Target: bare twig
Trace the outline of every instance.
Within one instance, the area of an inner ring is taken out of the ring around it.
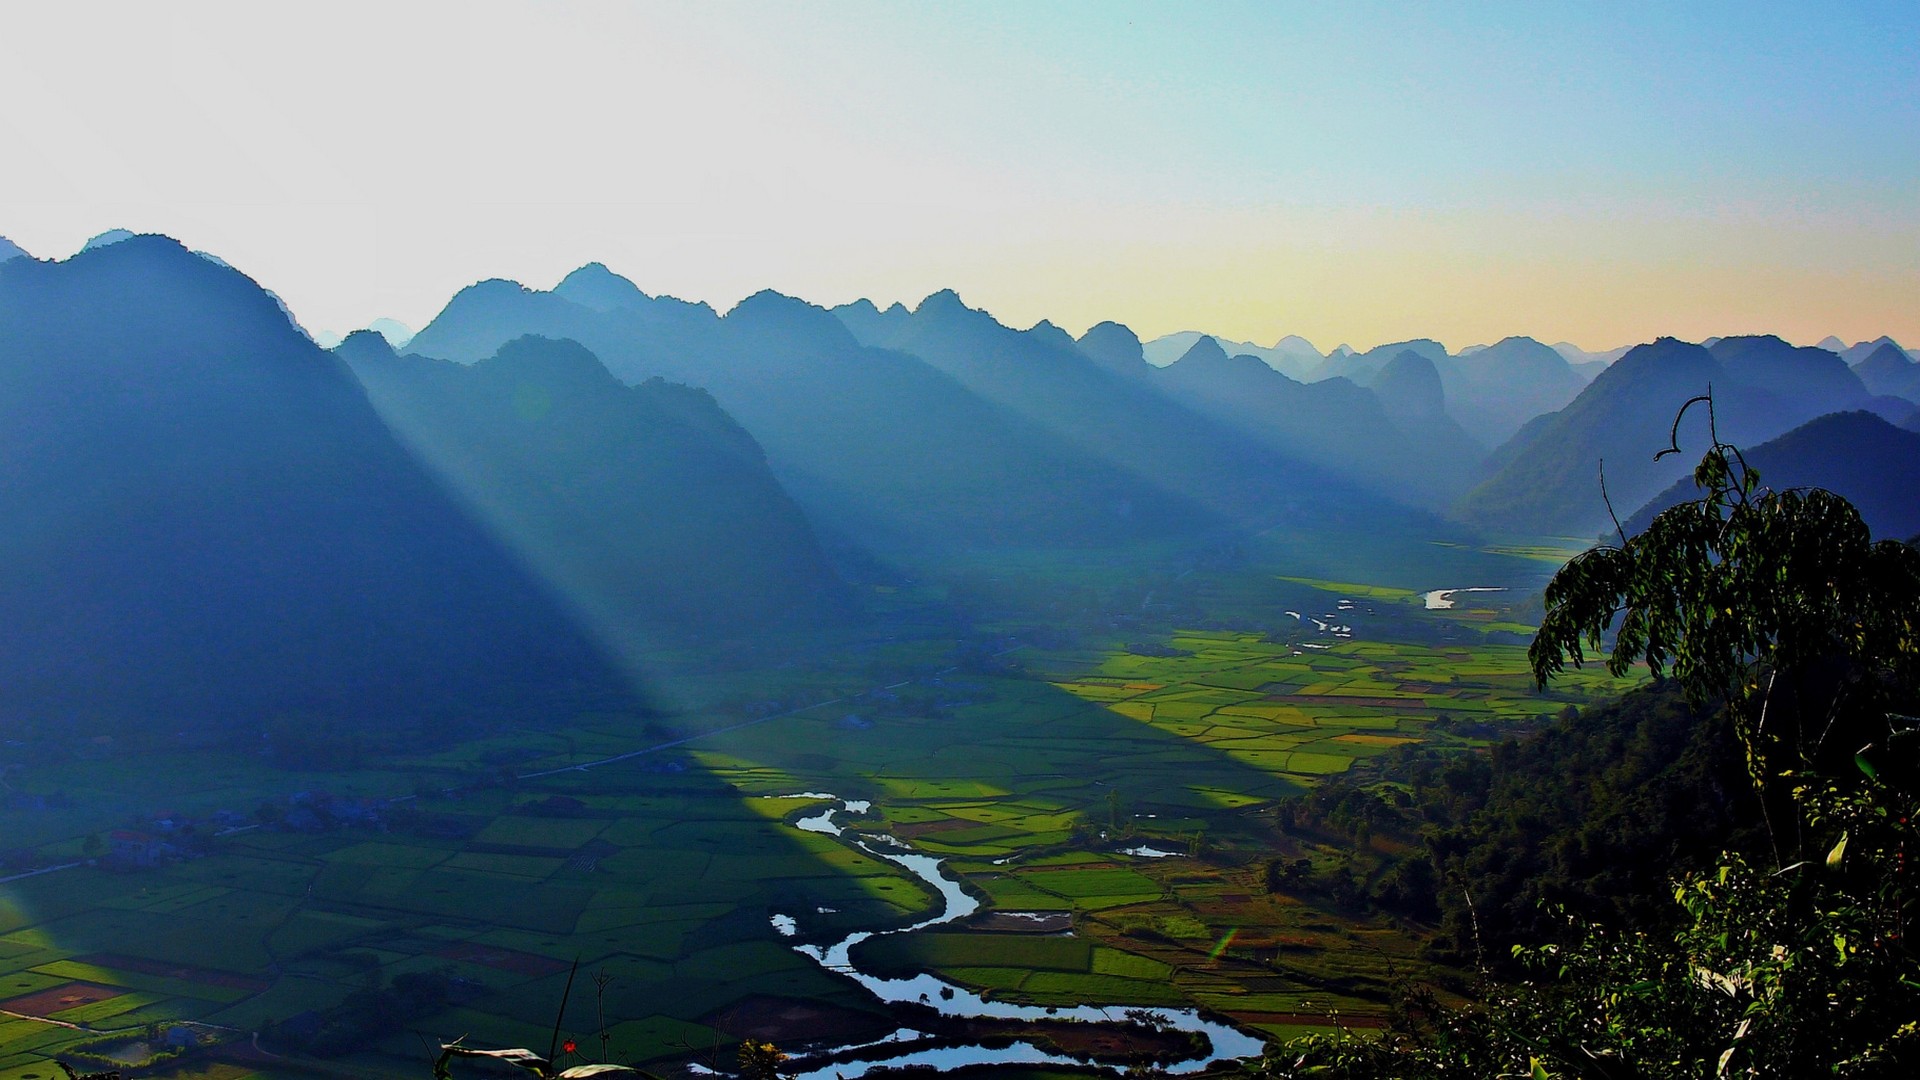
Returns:
[[[549,1062],[553,1060],[554,1052],[558,1048],[560,1031],[564,1018],[564,1014],[579,964],[579,960],[577,956],[570,970],[553,1028],[550,1044],[546,1057]]]

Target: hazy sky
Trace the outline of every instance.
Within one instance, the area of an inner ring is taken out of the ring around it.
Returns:
[[[648,290],[726,305],[767,285],[819,302],[915,300],[943,286],[1018,326],[1046,317],[1075,332],[1109,317],[1149,337],[1188,327],[1267,342],[1297,332],[1324,348],[1426,335],[1456,347],[1517,332],[1599,348],[1654,336],[1773,331],[1798,341],[1892,335],[1920,344],[1920,5],[1626,4],[914,4],[386,3],[4,4],[0,21],[0,231],[39,256],[63,256],[110,226],[166,232],[224,257],[281,294],[309,327],[344,331],[386,314],[418,327],[460,286],[495,275],[546,287],[581,262],[601,259]]]

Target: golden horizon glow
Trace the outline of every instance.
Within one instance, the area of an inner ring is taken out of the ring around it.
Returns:
[[[497,276],[544,288],[586,261],[602,261],[650,291],[727,306],[769,286],[816,303],[916,301],[944,287],[1016,327],[1046,319],[1074,333],[1111,318],[1148,339],[1186,329],[1265,344],[1296,333],[1322,350],[1431,336],[1456,349],[1518,333],[1598,350],[1650,339],[1769,331],[1798,342],[1891,336],[1920,345],[1920,109],[1910,9],[1813,17],[1711,6],[1628,14],[1585,9],[1349,13],[1286,5],[840,5],[532,3],[488,0],[294,9],[234,3],[64,5],[22,10],[0,48],[1,136],[12,163],[0,176],[0,231],[38,256],[63,256],[108,227],[163,232],[224,258],[281,295],[309,328],[340,333],[386,316],[420,327],[463,285]]]

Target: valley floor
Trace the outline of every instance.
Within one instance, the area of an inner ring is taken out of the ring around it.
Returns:
[[[883,598],[898,607],[967,603],[982,630],[965,642],[907,633],[826,666],[716,677],[729,691],[670,723],[595,715],[436,749],[351,748],[330,771],[289,771],[230,746],[91,742],[9,767],[1,822],[16,864],[56,869],[0,882],[0,1080],[48,1080],[77,1051],[176,1076],[425,1075],[429,1039],[546,1049],[562,999],[561,1032],[579,1059],[726,1067],[746,1036],[792,1048],[876,1039],[899,1026],[891,1011],[794,950],[768,919],[792,912],[802,942],[916,920],[934,899],[897,866],[792,823],[828,795],[872,801],[859,826],[942,858],[987,908],[955,926],[877,939],[854,960],[874,972],[929,971],[998,999],[1053,1005],[1198,1006],[1266,1037],[1378,1022],[1395,979],[1432,972],[1421,952],[1425,929],[1274,885],[1270,859],[1366,866],[1393,842],[1287,834],[1271,807],[1332,775],[1368,776],[1369,759],[1412,740],[1472,750],[1610,688],[1597,674],[1533,688],[1523,653],[1539,585],[1565,553],[1557,548],[1458,549],[1428,544],[1416,564],[1324,581],[1269,555],[1127,576],[1045,570],[1052,599],[998,606],[995,592],[1034,567],[983,564],[970,585]],[[1423,592],[1469,585],[1509,590],[1457,594],[1454,608],[1429,609]]]

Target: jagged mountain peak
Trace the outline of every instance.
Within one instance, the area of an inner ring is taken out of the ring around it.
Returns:
[[[1857,364],[1881,346],[1890,344],[1912,357],[1913,353],[1905,349],[1896,341],[1886,334],[1874,339],[1859,341],[1838,351],[1840,356],[1850,365]]]
[[[144,235],[122,228],[114,228],[102,232],[92,237],[83,244],[81,250],[86,251],[106,247],[133,238],[137,235]]]
[[[384,335],[372,329],[355,329],[330,350],[351,363],[365,362],[376,363],[397,359],[398,354]]]
[[[1401,349],[1373,376],[1368,385],[1390,415],[1431,419],[1445,415],[1445,395],[1438,369],[1431,358],[1412,349]]]
[[[1892,342],[1884,342],[1853,366],[1851,370],[1873,394],[1892,395],[1912,400],[1920,399],[1920,366],[1902,349]]]
[[[949,288],[939,290],[927,296],[913,310],[913,314],[920,316],[973,312],[962,300],[955,290]]]
[[[386,317],[380,317],[369,322],[366,329],[378,333],[395,349],[404,348],[411,340],[415,334],[414,330],[398,320]]]
[[[1210,335],[1201,335],[1175,363],[1185,363],[1191,361],[1201,364],[1225,362],[1230,357],[1215,338]]]
[[[1142,342],[1130,327],[1114,321],[1104,321],[1093,326],[1076,342],[1082,352],[1110,369],[1130,374],[1144,372],[1148,367]]]
[[[554,287],[553,293],[578,304],[600,311],[610,311],[644,302],[651,298],[629,279],[609,269],[605,264],[595,261],[586,264],[571,272]]]
[[[807,338],[836,347],[855,347],[857,343],[846,325],[829,310],[771,289],[764,289],[745,298],[726,314],[723,321],[734,326]]]
[[[610,390],[621,385],[596,355],[576,341],[536,335],[525,335],[504,343],[493,356],[480,360],[473,366],[477,369],[497,368],[560,385]]]
[[[1072,336],[1048,320],[1042,319],[1023,333],[1056,348],[1070,349],[1076,346]]]
[[[449,306],[462,301],[485,300],[516,297],[531,294],[537,291],[519,282],[505,278],[487,278],[460,289],[449,302]]]
[[[1891,365],[1901,370],[1915,366],[1915,361],[1905,351],[1892,341],[1883,341],[1857,365],[1855,369],[1862,369],[1870,365]]]

